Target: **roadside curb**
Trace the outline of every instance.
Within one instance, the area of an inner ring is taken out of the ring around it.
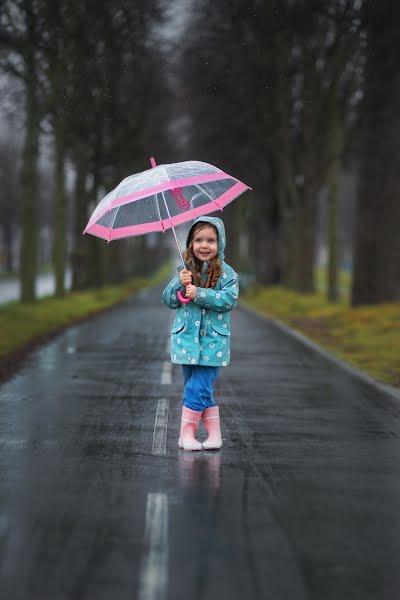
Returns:
[[[239,307],[255,316],[262,318],[279,330],[315,352],[344,370],[350,375],[367,384],[372,386],[378,391],[400,402],[400,390],[390,385],[378,381],[366,373],[354,367],[345,361],[324,348],[301,333],[291,328],[276,317],[268,316],[252,307],[240,300]]]

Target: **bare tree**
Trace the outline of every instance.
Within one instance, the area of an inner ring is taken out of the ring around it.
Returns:
[[[247,200],[239,201],[225,213],[236,238],[245,227],[251,242],[251,255],[257,281],[266,284],[282,280],[297,291],[310,292],[314,290],[317,200],[322,185],[327,183],[330,191],[332,260],[336,252],[336,193],[345,127],[353,94],[352,84],[357,63],[355,50],[359,43],[357,26],[358,4],[353,0],[298,2],[271,0],[249,4],[241,0],[231,3],[229,12],[223,4],[204,0],[196,5],[197,12],[189,25],[182,74],[192,129],[191,147],[220,165],[222,156],[230,168],[253,186],[251,205],[244,209]],[[337,276],[336,264],[332,263],[332,282]]]
[[[38,82],[38,59],[37,52],[40,26],[37,0],[21,0],[17,2],[5,1],[0,16],[0,29],[3,33],[3,49],[6,43],[7,53],[3,53],[1,59],[1,67],[14,75],[23,81],[25,89],[25,140],[22,154],[21,177],[21,185],[23,201],[22,218],[22,236],[20,256],[21,301],[30,302],[35,299],[35,283],[37,271],[38,233],[38,180],[39,128],[41,116],[40,110]]]
[[[0,142],[0,197],[1,227],[3,242],[3,252],[2,261],[6,272],[10,273],[14,271],[13,250],[13,242],[18,230],[18,222],[20,218],[21,208],[21,195],[19,175],[18,170],[20,153],[13,140],[4,138]]]
[[[389,0],[382,5],[371,0],[366,0],[363,15],[367,36],[367,53],[365,83],[365,99],[363,105],[363,146],[357,212],[354,276],[353,281],[352,306],[390,301],[398,301],[400,297],[400,204],[398,194],[400,179],[400,115],[398,99],[400,94],[400,76],[398,66],[400,55],[400,4],[394,0]]]

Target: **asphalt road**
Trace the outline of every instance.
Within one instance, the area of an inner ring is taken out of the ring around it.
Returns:
[[[222,371],[215,390],[221,409],[224,446],[220,452],[187,453],[177,448],[181,403],[181,375],[178,367],[170,366],[167,345],[173,313],[161,304],[161,290],[148,291],[87,323],[73,327],[30,356],[20,372],[0,388],[0,596],[12,600],[293,600],[397,600],[400,592],[400,407],[397,401],[358,380],[261,319],[239,308],[232,315],[232,364]]]

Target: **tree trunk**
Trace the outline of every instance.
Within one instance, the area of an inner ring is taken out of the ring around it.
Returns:
[[[305,38],[302,42],[302,69],[303,81],[302,88],[299,138],[297,144],[292,173],[298,173],[298,177],[293,177],[292,181],[296,183],[296,192],[293,196],[295,201],[294,206],[294,222],[293,287],[297,291],[303,293],[315,293],[314,275],[316,236],[317,195],[321,182],[321,158],[317,150],[320,139],[320,132],[316,124],[318,113],[314,107],[316,100],[321,101],[321,90],[319,78],[315,76],[314,67],[315,58]]]
[[[65,288],[64,284],[65,276],[66,246],[66,209],[65,178],[64,161],[65,155],[64,132],[64,126],[60,117],[56,115],[55,120],[54,132],[55,140],[55,170],[54,177],[55,181],[54,224],[53,253],[54,269],[56,284],[56,297],[62,297],[65,293]]]
[[[275,158],[273,162],[275,174],[275,186],[277,203],[276,220],[276,231],[279,247],[279,281],[291,288],[294,284],[294,211],[298,201],[298,195],[294,183],[292,152],[292,144],[290,120],[291,116],[291,97],[289,69],[289,59],[291,48],[287,37],[278,34],[273,37],[273,51],[274,61],[277,67],[276,72],[276,82],[271,93],[272,105],[272,120],[269,126],[275,134],[272,146],[272,150]]]
[[[13,271],[13,263],[12,246],[13,236],[12,234],[14,227],[12,223],[9,222],[2,226],[4,244],[5,262],[5,270],[7,274],[11,274]]]
[[[306,194],[296,208],[294,226],[294,234],[295,238],[293,241],[294,252],[292,257],[293,267],[293,288],[297,291],[303,293],[315,293],[314,271],[315,251],[316,206],[315,200],[316,194],[314,189],[310,188],[302,193]]]
[[[339,283],[338,254],[338,209],[339,181],[341,170],[342,134],[342,129],[339,106],[335,90],[332,90],[327,125],[328,129],[327,150],[328,160],[327,177],[328,197],[327,195],[328,213],[327,235],[328,247],[327,297],[329,302],[337,302],[339,298]]]
[[[340,170],[339,161],[335,161],[336,164],[331,165],[330,174],[331,180],[328,184],[328,196],[327,200],[328,206],[328,259],[327,282],[327,300],[330,302],[337,302],[339,298],[339,288],[338,249],[338,197],[339,181],[338,181]],[[336,174],[332,173],[336,170]]]
[[[104,260],[106,253],[110,252],[110,246],[119,242],[112,242],[108,244],[102,239],[96,238],[98,237],[87,236],[86,241],[88,244],[88,261],[87,286],[99,288],[104,284],[107,279],[107,274],[105,270]],[[94,181],[90,193],[90,197],[97,206],[98,186],[98,177],[95,170]],[[114,261],[111,264],[111,270],[114,271],[119,269]]]
[[[75,151],[75,161],[76,175],[74,195],[75,212],[74,217],[74,247],[71,254],[72,276],[72,290],[80,290],[88,288],[87,282],[88,278],[88,251],[89,235],[85,236],[82,234],[87,222],[87,196],[85,187],[87,172],[87,159],[86,152],[82,142],[77,144]]]
[[[277,209],[276,203],[272,204],[270,199],[265,194],[253,202],[255,209],[250,226],[249,246],[250,254],[250,262],[249,266],[251,271],[254,272],[256,281],[260,285],[266,286],[279,283],[281,280],[281,249],[280,240],[278,235],[277,216],[275,212]],[[229,230],[228,244],[231,239],[230,245],[239,244],[239,238],[233,238]]]
[[[22,157],[21,182],[23,204],[22,209],[22,235],[20,253],[20,266],[21,302],[31,302],[35,300],[36,294],[35,286],[37,270],[38,236],[38,172],[37,167],[39,151],[39,110],[37,98],[37,79],[35,59],[35,55],[32,50],[25,55],[26,89],[26,128],[25,139]]]
[[[114,241],[109,244],[104,240],[91,236],[85,236],[85,240],[88,245],[88,254],[87,287],[91,287],[100,288],[104,283],[103,275],[104,269],[103,262],[104,250],[113,254],[115,260],[119,260],[110,248],[115,246],[115,244],[119,242]],[[119,268],[112,260],[111,265],[111,272],[118,271],[119,273]]]
[[[248,199],[244,196],[243,198],[239,198],[220,215],[224,220],[226,229],[228,233],[226,254],[226,258],[229,263],[233,265],[236,270],[242,272],[254,269],[254,265],[251,264],[248,253],[247,234],[245,227],[246,219],[246,211]]]
[[[283,284],[287,287],[294,288],[294,243],[295,239],[294,230],[294,220],[292,216],[287,215],[282,218],[282,229],[283,251]]]
[[[352,305],[373,304],[400,300],[400,237],[399,233],[400,207],[398,192],[400,185],[400,117],[398,107],[398,100],[400,93],[400,72],[398,68],[398,59],[400,47],[400,34],[399,30],[400,14],[400,5],[393,0],[382,5],[368,0],[365,6],[365,18],[368,31],[368,42],[364,112],[365,141],[357,209],[357,219],[352,297]]]
[[[148,275],[151,270],[149,263],[149,259],[146,239],[145,235],[135,237],[133,241],[125,240],[120,240],[113,243],[111,248],[110,258],[111,263],[117,267],[110,270],[108,277],[110,282],[114,284],[118,284],[122,282],[126,276],[133,276],[139,277]],[[123,263],[127,260],[130,262],[129,267]],[[169,230],[166,235],[172,234]]]

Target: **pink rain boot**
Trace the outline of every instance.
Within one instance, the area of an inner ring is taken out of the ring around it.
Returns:
[[[187,451],[202,450],[202,444],[196,440],[194,436],[197,431],[202,412],[183,407],[182,412],[180,435],[178,444],[180,448],[182,448]]]
[[[202,414],[203,423],[208,435],[207,441],[203,442],[203,447],[205,450],[216,449],[220,449],[222,445],[222,440],[220,427],[219,406],[214,406],[204,410]]]

